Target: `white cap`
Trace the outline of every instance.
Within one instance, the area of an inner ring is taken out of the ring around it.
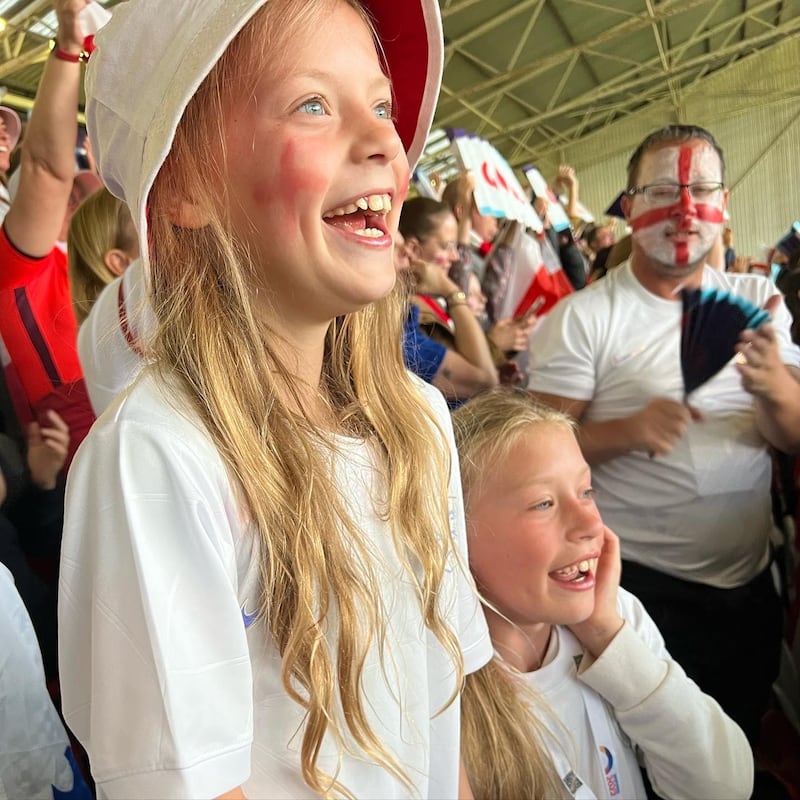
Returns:
[[[149,272],[146,208],[151,187],[172,145],[174,136],[187,104],[235,36],[267,0],[195,0],[169,3],[169,11],[165,13],[163,0],[130,0],[113,7],[112,19],[97,34],[85,81],[87,126],[102,179],[110,192],[128,204],[139,233],[143,265]],[[443,41],[438,0],[366,0],[365,5],[373,18],[386,58],[394,89],[397,129],[413,166],[421,155],[435,110],[442,75]]]

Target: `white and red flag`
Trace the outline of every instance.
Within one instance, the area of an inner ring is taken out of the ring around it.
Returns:
[[[451,129],[447,132],[451,142],[451,146],[462,170],[469,171],[475,178],[474,198],[480,214],[510,219],[519,221],[523,225],[537,232],[542,230],[542,223],[529,201],[513,170],[505,159],[491,143],[472,133],[458,129]]]
[[[531,235],[523,231],[519,235],[514,245],[514,267],[499,318],[519,317],[535,306],[539,315],[547,313],[560,299],[574,291],[562,267],[558,255],[545,234]]]

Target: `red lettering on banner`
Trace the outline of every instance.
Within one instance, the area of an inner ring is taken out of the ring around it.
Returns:
[[[488,184],[494,188],[497,188],[497,183],[490,177],[489,172],[489,166],[487,162],[483,162],[481,169],[484,178]]]

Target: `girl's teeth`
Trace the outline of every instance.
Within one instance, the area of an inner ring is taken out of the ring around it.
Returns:
[[[324,215],[325,218],[348,215],[360,211],[370,211],[376,213],[388,213],[392,209],[391,198],[387,193],[380,195],[372,195],[362,197],[350,204],[331,210]]]
[[[383,235],[383,231],[373,228],[365,228],[365,229],[353,231],[358,235],[369,238],[377,238]]]
[[[582,560],[578,565],[578,570],[582,572],[586,572],[589,570],[590,564],[588,560]]]

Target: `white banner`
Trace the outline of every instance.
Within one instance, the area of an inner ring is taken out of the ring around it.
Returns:
[[[559,199],[555,194],[547,183],[540,171],[536,167],[530,166],[524,166],[523,170],[536,197],[541,197],[546,198],[549,204],[548,209],[551,224],[558,231],[565,230],[571,228],[571,223],[568,216]]]
[[[481,214],[504,218],[514,219],[536,232],[542,231],[542,223],[530,203],[513,170],[503,156],[487,141],[471,133],[461,130],[452,130],[447,132],[451,140],[451,146],[461,169],[471,172],[475,179],[474,199]]]

